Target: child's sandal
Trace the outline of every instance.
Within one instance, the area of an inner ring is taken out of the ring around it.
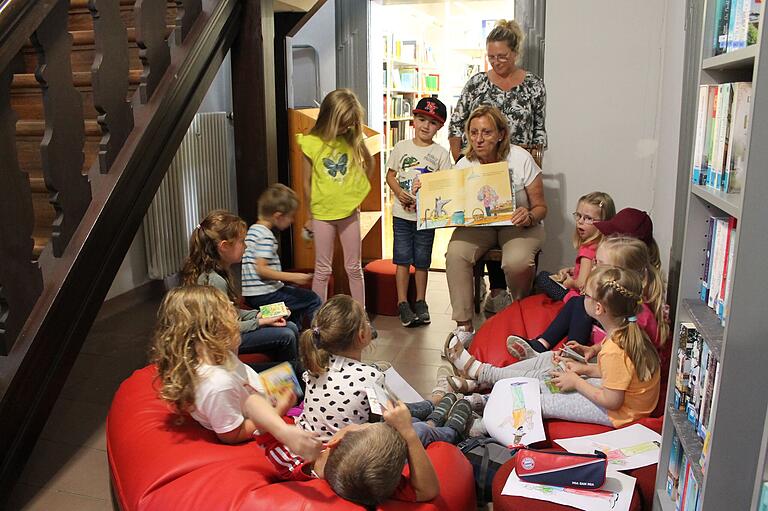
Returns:
[[[464,394],[469,394],[475,392],[479,389],[479,385],[477,381],[459,376],[452,376],[447,379],[450,386],[457,392]]]
[[[466,376],[471,368],[477,361],[473,356],[469,355],[468,358],[463,367],[458,367],[457,364],[462,354],[466,350],[461,342],[458,338],[453,347],[449,346],[454,335],[450,334],[444,343],[443,352],[444,357],[449,361],[454,369],[454,373],[460,376]]]

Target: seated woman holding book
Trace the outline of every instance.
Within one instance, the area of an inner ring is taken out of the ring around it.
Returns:
[[[507,119],[495,106],[481,105],[470,114],[465,127],[465,132],[468,142],[464,157],[456,163],[455,168],[465,168],[477,165],[507,161],[511,188],[514,194],[516,207],[511,218],[512,225],[497,227],[459,227],[455,229],[448,246],[446,257],[446,270],[453,316],[458,325],[454,333],[467,346],[474,335],[472,323],[473,311],[473,266],[489,249],[498,246],[502,249],[502,266],[508,287],[514,299],[519,299],[527,295],[530,289],[534,271],[535,256],[544,240],[544,228],[541,222],[547,213],[541,170],[527,150],[515,145],[510,145]]]

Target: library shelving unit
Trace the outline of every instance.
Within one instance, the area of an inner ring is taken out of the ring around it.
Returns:
[[[412,118],[412,111],[420,97],[438,95],[440,91],[440,75],[435,65],[434,57],[430,48],[421,41],[416,39],[405,40],[396,38],[390,33],[384,36],[384,58],[383,65],[384,87],[383,97],[384,103],[384,124],[383,131],[385,145],[382,164],[386,166],[386,159],[393,146],[399,141],[412,137],[410,125]]]
[[[713,57],[712,42],[714,37],[716,0],[707,0],[704,12],[700,59],[697,63],[700,85],[752,81],[752,106],[746,167],[741,192],[731,194],[692,184],[689,176],[683,232],[676,232],[674,237],[683,236],[683,247],[669,384],[667,394],[662,446],[656,481],[654,510],[675,511],[675,504],[666,491],[667,472],[674,431],[691,464],[693,474],[699,486],[702,511],[757,510],[762,484],[767,476],[766,451],[768,447],[768,395],[763,381],[768,369],[768,308],[765,301],[768,294],[768,124],[768,35],[765,12],[761,15],[758,44]],[[709,418],[709,451],[704,471],[700,463],[702,443],[684,413],[673,406],[680,322],[692,322],[719,362],[719,385]],[[734,217],[737,221],[731,290],[726,307],[729,311],[724,325],[714,311],[699,299],[699,288],[706,246],[707,220],[713,215]],[[695,119],[683,119],[681,137],[695,125]],[[693,156],[692,150],[687,171],[691,171]]]

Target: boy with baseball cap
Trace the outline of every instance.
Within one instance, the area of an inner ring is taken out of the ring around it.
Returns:
[[[386,179],[396,199],[393,205],[393,227],[394,237],[393,262],[397,265],[396,282],[400,320],[405,327],[431,323],[427,304],[425,300],[428,272],[431,262],[431,256],[434,239],[434,230],[417,230],[416,201],[412,188],[414,180],[421,174],[451,168],[449,153],[446,149],[433,141],[434,135],[444,125],[447,115],[446,106],[435,97],[426,97],[420,99],[413,111],[414,138],[397,142],[387,160],[388,171]],[[415,267],[416,299],[412,309],[407,300],[411,264]]]

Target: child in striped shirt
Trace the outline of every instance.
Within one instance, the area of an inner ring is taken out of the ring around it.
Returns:
[[[293,222],[298,203],[295,192],[286,186],[278,183],[272,185],[263,192],[259,199],[258,208],[258,221],[249,228],[245,239],[246,247],[242,260],[242,293],[247,304],[253,308],[282,301],[291,312],[291,320],[301,328],[303,321],[311,322],[313,316],[321,304],[320,297],[312,291],[298,287],[312,283],[313,274],[309,274],[283,271],[278,253],[278,244],[273,230],[286,230]]]

